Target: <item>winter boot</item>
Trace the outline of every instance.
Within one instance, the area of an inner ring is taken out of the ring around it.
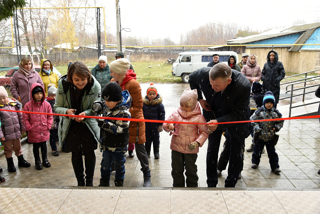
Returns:
[[[273,168],[272,172],[277,175],[280,175],[281,170],[278,168],[274,169]]]
[[[3,170],[0,165],[0,172],[3,172]]]
[[[121,180],[115,180],[114,183],[115,181],[115,186],[118,187],[122,187],[123,185],[123,179],[119,179]]]
[[[250,149],[245,150],[248,152],[253,152],[254,146],[254,144],[252,143],[249,148]]]
[[[86,170],[85,168],[86,178],[86,186],[93,186],[93,182],[94,172],[96,162],[96,158],[95,157],[93,158],[85,158],[85,164]]]
[[[16,169],[14,165],[13,158],[11,157],[12,158],[7,158],[8,170],[8,172],[16,172]]]
[[[109,187],[110,185],[110,180],[106,180],[100,179],[100,183],[99,186],[104,187]]]
[[[35,163],[35,168],[38,170],[42,170],[43,168],[43,167],[40,160],[36,160]]]
[[[134,156],[133,151],[128,151],[129,153],[129,158],[133,158]]]
[[[5,178],[1,176],[0,177],[0,183],[4,182],[5,180]]]
[[[318,174],[320,175],[320,170],[319,168]]]
[[[31,164],[24,159],[23,155],[19,155],[21,156],[18,156],[18,166],[21,167],[26,167],[27,168],[31,166]]]
[[[151,174],[149,169],[143,172],[144,176],[144,182],[143,187],[151,187]]]
[[[257,169],[258,167],[258,165],[256,164],[252,164],[251,167],[253,169]]]
[[[41,145],[42,161],[44,163],[42,163],[44,167],[48,168],[52,166],[51,165],[48,160],[47,157],[47,147],[46,142],[43,142]]]
[[[159,147],[154,147],[154,153],[155,159],[159,159]]]

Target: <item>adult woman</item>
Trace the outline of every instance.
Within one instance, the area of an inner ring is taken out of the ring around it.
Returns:
[[[127,59],[121,58],[114,61],[110,64],[110,69],[111,75],[114,79],[111,81],[115,81],[121,86],[122,90],[128,90],[132,98],[132,104],[130,110],[131,118],[140,119],[144,119],[143,112],[143,101],[141,92],[141,88],[139,84],[136,80],[136,74],[132,70],[128,70],[130,65],[130,63]],[[143,171],[144,177],[144,187],[151,187],[151,175],[150,173],[148,157],[144,144],[146,142],[145,131],[145,122],[130,122],[129,131],[129,144],[135,144],[136,153],[141,165],[141,171]]]
[[[72,152],[72,165],[78,182],[78,186],[93,186],[93,178],[96,159],[94,151],[97,147],[97,143],[99,142],[100,132],[96,119],[65,117],[59,125],[59,143],[66,142],[67,149]],[[56,96],[56,101],[54,106],[55,112],[59,114],[78,115],[92,115],[92,106],[93,102],[100,99],[101,90],[100,85],[94,77],[92,76],[90,71],[84,63],[80,62],[75,62],[70,67],[67,74],[60,78],[58,85],[58,90]],[[84,169],[82,157],[83,153],[85,157],[85,163],[86,183],[84,180]]]
[[[252,83],[255,82],[259,82],[261,78],[262,75],[261,70],[259,65],[257,65],[256,58],[257,57],[253,54],[251,55],[250,55],[249,59],[246,64],[247,65],[244,65],[241,71],[247,78],[250,82],[252,87]]]
[[[54,85],[56,89],[58,86],[58,84],[59,78],[57,74],[53,72],[53,66],[50,60],[46,59],[42,59],[41,62],[41,69],[39,73],[41,79],[42,79],[44,85],[44,89],[47,96],[48,94],[48,89],[49,85]]]
[[[33,83],[39,83],[42,87],[44,86],[42,81],[39,75],[35,70],[34,65],[30,58],[24,57],[23,57],[20,62],[19,64],[19,68],[18,72],[15,72],[11,80],[10,89],[11,93],[13,97],[21,102],[23,106],[28,102],[30,101],[30,90]]]
[[[102,55],[99,58],[98,64],[91,70],[91,73],[96,79],[100,84],[101,86],[101,91],[107,83],[110,82],[111,78],[112,78],[110,75],[109,65],[107,63],[107,57]]]
[[[237,64],[236,58],[234,56],[230,56],[228,60],[228,66],[235,70],[239,71],[240,73],[241,71],[241,70],[239,66]]]

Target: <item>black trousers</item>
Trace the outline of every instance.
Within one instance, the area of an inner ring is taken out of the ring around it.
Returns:
[[[243,138],[238,135],[237,130],[238,129],[233,126],[226,128],[226,133],[228,133],[230,137],[230,143],[229,162],[228,175],[225,181],[225,187],[235,187],[240,172],[243,165],[243,157],[242,150],[244,143],[244,136]],[[217,130],[210,134],[208,139],[207,160],[206,159],[207,165],[207,183],[208,187],[216,187],[218,180],[217,171],[218,153],[222,134],[223,130]]]
[[[47,149],[46,140],[45,142],[33,143],[33,152],[35,160],[35,162],[36,162],[40,161],[41,163],[39,152],[40,147],[41,149],[42,159],[43,163],[47,158]]]
[[[93,180],[95,165],[96,161],[96,157],[94,151],[95,150],[83,151],[79,150],[81,151],[73,151],[72,154],[72,163],[75,174],[76,177],[78,181],[82,181],[84,178],[84,172],[83,159],[82,155],[84,154],[85,169],[86,179],[87,181],[91,181]]]

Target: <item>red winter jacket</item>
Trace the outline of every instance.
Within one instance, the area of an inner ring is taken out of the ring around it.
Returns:
[[[43,142],[49,140],[50,136],[50,131],[53,120],[53,116],[51,115],[35,114],[24,113],[23,116],[23,120],[26,130],[28,133],[28,141],[31,143],[38,143]],[[25,105],[23,110],[26,111],[35,112],[39,112],[52,113],[52,110],[50,104],[46,101],[45,100],[45,92],[43,86],[38,83],[34,83],[31,87],[30,94],[31,100]],[[42,88],[43,92],[43,97],[41,101],[39,102],[35,102],[33,97],[32,95],[32,91],[36,86],[40,86]]]

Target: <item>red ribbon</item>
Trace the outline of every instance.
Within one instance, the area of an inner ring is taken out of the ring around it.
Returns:
[[[285,118],[268,119],[260,120],[254,120],[238,121],[234,121],[215,123],[194,123],[190,122],[172,121],[155,120],[143,119],[127,118],[111,117],[91,116],[74,115],[50,113],[40,112],[20,111],[16,110],[0,109],[0,111],[14,112],[31,114],[50,115],[56,116],[73,117],[85,118],[96,119],[117,120],[122,120],[136,122],[141,122],[162,123],[166,123],[181,124],[185,124],[206,125],[212,125],[233,124],[241,123],[262,122],[273,121],[286,120],[290,120],[309,119],[313,119],[320,118],[320,115],[306,116],[295,117]]]

